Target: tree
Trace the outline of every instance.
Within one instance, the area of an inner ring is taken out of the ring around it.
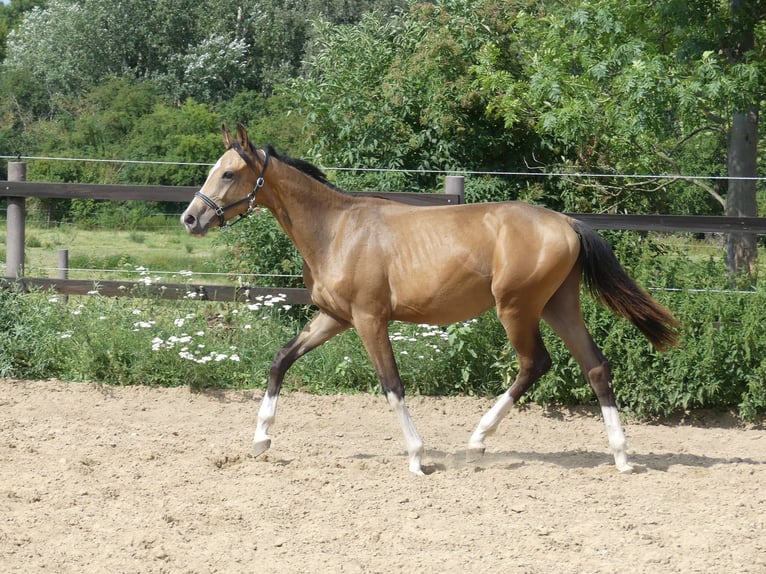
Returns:
[[[523,123],[533,126],[544,144],[565,158],[565,166],[580,171],[677,174],[679,181],[688,181],[680,203],[668,182],[650,179],[607,186],[602,179],[589,184],[589,198],[581,186],[568,202],[574,208],[651,210],[682,212],[712,206],[731,214],[755,215],[755,182],[732,179],[727,186],[683,178],[685,173],[755,177],[758,111],[766,82],[763,53],[764,35],[762,2],[742,0],[712,2],[675,0],[661,3],[616,0],[582,1],[571,3],[537,3],[515,14],[510,23],[517,41],[509,42],[491,41],[484,46],[477,81],[491,97],[490,111],[504,119],[508,128]],[[735,235],[730,249],[732,270],[748,272],[752,269],[755,242],[743,243]],[[522,62],[510,69],[507,60]]]
[[[318,23],[305,78],[296,79],[291,89],[300,100],[313,155],[319,162],[330,165],[417,170],[406,172],[388,172],[336,173],[336,179],[341,186],[352,189],[431,190],[439,186],[439,178],[427,170],[498,169],[513,163],[526,143],[524,130],[504,129],[500,121],[485,114],[487,100],[474,88],[471,70],[476,63],[475,55],[486,40],[485,20],[494,18],[492,13],[476,10],[476,2],[459,1],[419,4],[390,16],[374,13],[365,14],[358,24],[352,26]],[[517,196],[524,184],[493,178],[475,178],[468,195],[475,199],[509,199]]]
[[[731,178],[754,178],[757,174],[759,100],[763,95],[763,85],[759,85],[757,91],[749,92],[735,104],[729,135],[727,161],[728,173]],[[756,0],[730,0],[730,39],[727,53],[729,65],[735,69],[742,67],[747,68],[751,60],[762,62],[766,53],[766,45],[762,41],[756,53],[756,23],[766,19],[766,6]],[[731,233],[727,243],[727,264],[731,272],[754,276],[757,251],[755,235]],[[733,216],[757,216],[756,186],[754,179],[730,179],[726,203],[726,214]],[[766,79],[761,78],[762,83],[766,84]]]
[[[23,17],[24,13],[39,5],[45,4],[45,2],[30,0],[12,0],[0,3],[0,63],[6,58],[6,52],[7,38],[11,31],[16,27]]]

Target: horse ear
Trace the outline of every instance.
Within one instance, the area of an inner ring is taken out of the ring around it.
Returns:
[[[232,141],[231,137],[227,129],[226,128],[225,124],[222,124],[222,132],[223,140],[224,144],[227,149],[231,147]]]
[[[237,124],[237,134],[239,142],[243,149],[249,149],[250,145],[249,142],[249,138],[247,132],[245,128],[242,124]]]

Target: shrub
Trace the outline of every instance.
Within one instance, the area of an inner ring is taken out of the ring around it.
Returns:
[[[269,275],[269,277],[255,277],[251,284],[268,286],[287,287],[301,286],[303,282],[301,277],[294,277],[302,274],[303,261],[299,253],[282,230],[274,217],[267,210],[257,209],[246,218],[240,221],[235,229],[227,230],[217,235],[217,241],[227,247],[224,257],[223,266],[232,272],[244,274]]]

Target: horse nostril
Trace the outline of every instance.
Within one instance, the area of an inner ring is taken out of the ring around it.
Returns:
[[[185,217],[184,222],[186,225],[191,226],[195,224],[196,220],[196,219],[193,214],[189,214]]]

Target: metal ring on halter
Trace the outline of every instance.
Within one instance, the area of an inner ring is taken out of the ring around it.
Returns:
[[[214,210],[215,215],[217,215],[219,219],[219,225],[222,227],[226,225],[225,214],[225,208],[219,206],[211,199],[205,195],[198,191],[194,195],[199,198],[207,205]]]

